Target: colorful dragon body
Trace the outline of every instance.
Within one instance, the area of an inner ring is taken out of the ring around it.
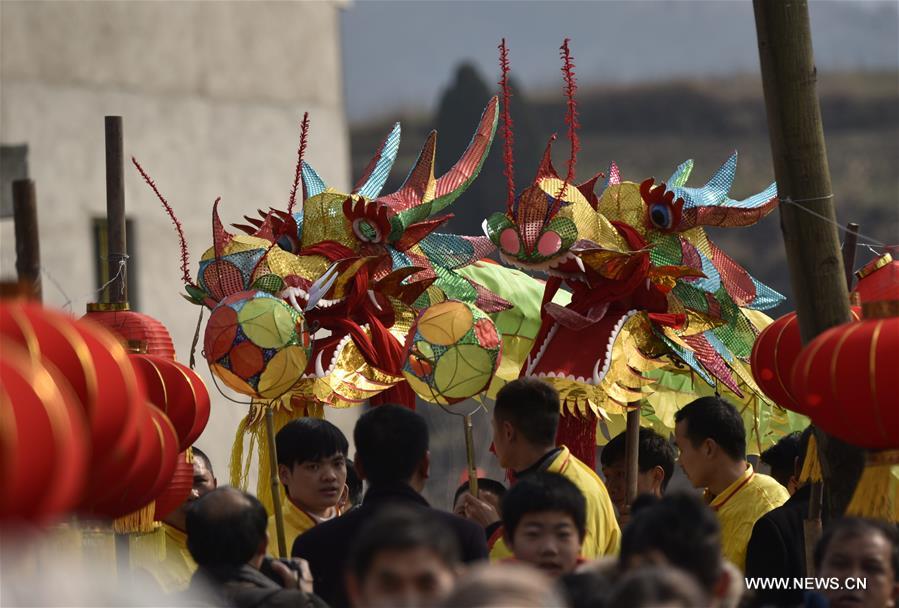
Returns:
[[[784,298],[756,280],[708,239],[704,226],[746,226],[754,223],[777,206],[775,184],[744,200],[733,200],[728,194],[735,174],[737,155],[733,155],[702,188],[685,187],[693,162],[683,162],[665,184],[655,185],[652,179],[637,183],[621,181],[614,163],[598,197],[593,191],[600,175],[578,186],[568,184],[554,171],[548,145],[534,183],[524,190],[504,212],[494,214],[483,224],[486,233],[510,265],[547,274],[541,326],[521,375],[539,377],[556,386],[571,416],[563,417],[563,434],[580,435],[581,455],[591,462],[596,416],[608,412],[621,412],[653,388],[646,372],[674,364],[687,366],[712,386],[719,383],[740,397],[744,390],[757,390],[743,362],[749,355],[757,332],[746,311],[776,307]],[[563,284],[572,292],[571,302],[563,307],[550,301]]]
[[[402,374],[405,340],[420,310],[450,298],[471,304],[490,314],[509,308],[510,304],[455,271],[493,252],[493,244],[485,237],[465,237],[436,231],[452,214],[441,214],[475,179],[491,146],[498,119],[498,100],[494,97],[485,109],[470,144],[457,163],[443,176],[434,178],[436,132],[430,133],[412,170],[397,192],[380,195],[399,148],[400,124],[389,133],[349,195],[328,187],[309,164],[299,159],[297,179],[302,178],[301,210],[260,212],[260,218],[244,217],[249,224],[235,225],[246,234],[229,234],[218,217],[218,199],[213,208],[213,245],[202,256],[196,283],[189,281],[186,287],[190,301],[212,309],[236,293],[257,290],[278,296],[302,313],[311,335],[311,355],[305,372],[280,400],[286,404],[290,401],[345,407],[380,399],[414,406],[414,396]]]

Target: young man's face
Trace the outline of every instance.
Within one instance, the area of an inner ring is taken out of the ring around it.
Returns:
[[[687,434],[687,421],[676,422],[675,431],[675,441],[679,451],[678,463],[682,468],[694,487],[703,488],[708,485],[706,472],[709,466],[709,461],[702,443],[695,447]]]
[[[416,547],[407,549],[383,550],[375,556],[364,579],[360,581],[355,580],[348,586],[354,608],[367,608],[394,607],[398,608],[413,607],[424,608],[435,605],[450,593],[455,582],[456,574],[453,568],[431,549],[424,547]]]
[[[623,460],[607,466],[603,465],[602,470],[608,492],[613,503],[620,512],[626,504],[626,466]],[[638,472],[637,479],[637,495],[648,494],[660,497],[662,495],[661,486],[657,470],[661,467],[656,467],[644,472]]]
[[[573,572],[577,565],[582,543],[577,527],[569,514],[557,511],[527,513],[521,519],[511,539],[507,539],[516,559],[530,564],[542,570],[551,577],[557,577]]]
[[[824,592],[833,608],[855,607],[866,608],[896,606],[899,599],[899,582],[891,561],[891,543],[877,530],[868,530],[862,533],[849,535],[838,533],[830,542],[822,560],[820,571],[817,576],[824,578],[837,577],[844,590],[829,589]],[[849,585],[845,582],[847,578],[864,580],[866,589],[849,589],[850,584],[855,585],[854,579]]]
[[[337,505],[346,482],[346,459],[344,454],[338,453],[329,457],[295,464],[290,468],[284,465],[279,465],[279,476],[282,483],[286,486],[290,499],[298,506],[314,514],[323,515],[329,510]]]

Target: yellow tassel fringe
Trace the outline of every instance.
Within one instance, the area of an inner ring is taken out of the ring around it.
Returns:
[[[866,466],[856,488],[850,503],[847,508],[846,514],[856,516],[879,519],[899,524],[899,450],[886,450],[877,452],[869,452],[866,459]]]
[[[147,505],[136,511],[127,515],[115,519],[113,523],[113,530],[117,533],[121,534],[130,533],[151,533],[158,524],[154,521],[155,511],[155,500]]]
[[[803,484],[807,482],[821,482],[823,478],[820,459],[819,458],[817,442],[813,432],[809,439],[807,449],[804,460],[802,469],[800,474],[799,483]]]

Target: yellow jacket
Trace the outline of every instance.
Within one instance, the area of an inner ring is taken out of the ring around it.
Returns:
[[[141,568],[149,572],[166,593],[185,590],[188,586],[191,578],[197,567],[187,547],[187,538],[185,532],[162,522],[159,528],[150,533],[131,536],[129,544],[130,562],[132,568]]]
[[[308,513],[294,504],[286,495],[282,495],[282,508],[286,547],[286,557],[290,557],[293,542],[296,538],[316,525],[317,521]],[[274,514],[268,518],[269,554],[278,556],[278,546],[276,522]]]
[[[621,533],[607,489],[601,479],[591,468],[571,454],[567,447],[561,445],[561,450],[547,467],[546,472],[556,473],[565,477],[576,485],[585,496],[587,505],[586,534],[582,547],[581,556],[590,559],[606,555],[616,555],[620,549]],[[503,538],[498,538],[490,551],[490,560],[499,560],[507,558],[512,555]]]
[[[764,514],[781,505],[790,497],[787,490],[773,478],[762,474],[755,473],[752,466],[747,463],[747,468],[743,475],[735,481],[726,489],[713,498],[706,491],[706,499],[711,507],[717,514],[721,528],[722,550],[724,556],[744,572],[746,558],[747,546],[755,524]]]

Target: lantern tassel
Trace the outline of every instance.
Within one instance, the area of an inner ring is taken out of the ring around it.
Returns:
[[[868,452],[866,459],[866,465],[846,512],[847,515],[866,517],[884,520],[894,523],[899,522],[899,450],[885,450],[876,452]]]
[[[818,453],[818,448],[815,435],[812,433],[809,439],[802,469],[800,473],[799,483],[804,484],[808,482],[814,483],[821,482],[823,478],[821,464]]]
[[[151,501],[150,503],[134,512],[115,519],[113,523],[114,532],[119,534],[140,533],[147,533],[152,532],[159,524],[154,521],[155,511],[155,501]]]
[[[230,484],[234,487],[242,490],[246,490],[247,484],[247,471],[244,465],[244,439],[250,419],[249,415],[241,420],[236,430],[235,437],[233,442],[229,465]]]

